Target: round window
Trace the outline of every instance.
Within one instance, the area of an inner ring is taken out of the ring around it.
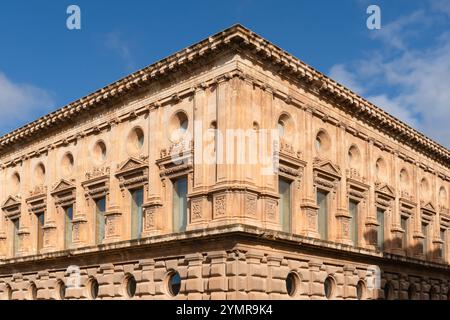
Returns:
[[[107,156],[107,151],[106,144],[102,141],[98,141],[95,145],[93,151],[93,155],[96,161],[98,162],[102,162],[106,160]]]
[[[363,282],[362,280],[358,282],[357,285],[356,289],[357,297],[358,300],[363,300],[365,297],[366,291],[366,287],[364,281]]]
[[[278,130],[279,138],[283,138],[285,133],[285,127],[284,123],[280,120],[278,123]]]
[[[394,289],[391,283],[390,284],[389,282],[385,284],[384,290],[384,294],[385,300],[393,300],[394,298]]]
[[[35,171],[35,178],[37,183],[40,184],[44,183],[45,177],[45,168],[43,164],[41,163],[40,163],[36,166]]]
[[[334,293],[334,280],[330,277],[329,277],[325,280],[324,285],[324,290],[325,296],[327,299],[331,299],[333,297]]]
[[[12,290],[11,286],[7,284],[5,290],[5,294],[6,292],[5,296],[6,300],[12,300]]]
[[[93,300],[97,299],[99,291],[99,285],[97,280],[93,278],[90,282],[90,295]]]
[[[135,278],[133,276],[129,276],[127,279],[126,284],[126,289],[127,295],[129,298],[133,298],[134,297],[136,293],[136,289],[137,285]]]
[[[36,300],[37,298],[37,288],[35,284],[33,283],[32,283],[29,288],[29,298],[32,300]]]
[[[331,147],[331,143],[330,139],[328,135],[324,130],[320,130],[316,136],[315,143],[316,152],[319,153],[323,154],[328,152],[329,151]]]
[[[288,295],[292,297],[296,294],[299,282],[298,276],[295,273],[291,272],[292,273],[289,273],[286,279],[286,288]]]
[[[176,296],[179,294],[181,287],[181,278],[178,272],[174,272],[169,275],[168,284],[168,290],[171,296]]]
[[[59,299],[61,300],[65,300],[66,292],[66,286],[61,280],[58,285],[58,289]]]
[[[411,284],[408,289],[408,299],[410,300],[414,300],[416,295],[416,288],[414,284]]]
[[[12,184],[13,189],[14,193],[18,193],[20,189],[20,185],[21,181],[20,176],[17,172],[13,174],[11,178]]]
[[[180,111],[173,115],[172,117],[169,124],[169,136],[171,141],[173,142],[177,142],[181,140],[187,132],[188,130],[189,125],[189,121],[187,116],[185,112],[181,111]]]
[[[138,127],[133,129],[130,133],[128,137],[127,146],[128,152],[132,154],[136,153],[140,150],[141,150],[144,145],[144,142],[145,138],[143,130]]]
[[[67,153],[63,158],[61,163],[63,172],[63,174],[67,176],[68,175],[72,172],[74,164],[74,158],[72,154],[71,153]]]

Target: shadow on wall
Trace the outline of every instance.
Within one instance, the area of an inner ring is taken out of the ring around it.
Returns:
[[[378,292],[378,299],[395,300],[450,300],[450,280],[439,279],[439,275],[434,278],[411,274],[402,275],[394,271],[383,270],[383,266],[380,266],[381,270],[381,286]],[[428,248],[424,250],[423,244],[419,242],[413,245],[404,246],[402,238],[397,237],[393,239],[385,240],[381,246],[377,246],[379,251],[383,252],[383,256],[394,255],[401,257],[406,257],[424,262],[426,261],[431,263],[447,265],[441,248]],[[377,234],[376,230],[364,233],[366,243],[376,244]],[[430,238],[428,247],[435,246]],[[419,241],[423,241],[423,238],[419,238]]]

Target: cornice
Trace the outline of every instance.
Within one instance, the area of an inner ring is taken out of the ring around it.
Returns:
[[[171,74],[176,70],[187,67],[189,63],[198,63],[201,59],[223,47],[247,51],[265,62],[269,62],[281,73],[305,83],[311,91],[318,95],[323,95],[331,98],[337,102],[337,106],[355,115],[366,123],[385,132],[394,139],[432,158],[446,167],[450,168],[450,150],[432,140],[335,81],[318,71],[251,31],[240,25],[235,25],[231,27],[130,75],[90,94],[5,135],[0,138],[0,155],[16,144],[35,138],[37,133],[41,133],[68,122],[75,117],[84,114],[96,107],[112,100],[123,97],[134,90],[160,78]]]

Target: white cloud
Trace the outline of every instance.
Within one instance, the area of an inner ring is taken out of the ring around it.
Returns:
[[[337,64],[339,65],[334,65],[331,69],[329,73],[329,76],[336,81],[352,90],[353,91],[361,95],[365,93],[366,89],[361,86],[357,83],[358,80],[355,74],[353,74],[346,69],[345,65],[341,64]]]
[[[428,17],[422,10],[418,10],[406,16],[401,17],[398,19],[386,24],[382,23],[381,29],[370,32],[370,36],[374,39],[380,40],[386,44],[394,49],[406,49],[406,39],[412,36],[417,35],[414,25],[425,24],[431,23]],[[412,28],[407,28],[412,25]],[[382,21],[383,21],[383,16],[381,17]]]
[[[439,11],[449,16],[450,16],[450,1],[446,0],[430,0],[430,2],[431,6],[434,10]]]
[[[51,94],[45,90],[29,84],[25,84],[15,83],[0,71],[0,110],[1,114],[0,121],[0,134],[4,134],[8,131],[20,126],[40,115],[54,107],[54,102]]]
[[[125,62],[125,66],[128,71],[131,71],[135,69],[135,64],[130,50],[129,45],[122,37],[120,33],[114,32],[106,34],[104,42],[105,46],[109,49],[113,51]]]
[[[388,49],[393,47],[398,50],[379,50],[367,58],[351,62],[344,65],[335,65],[330,70],[330,76],[362,94],[369,100],[383,109],[444,145],[450,148],[450,32],[442,32],[429,47],[412,50],[407,48],[408,44],[404,29],[417,19],[418,13],[401,18],[395,22],[391,22],[390,36],[378,36],[379,40],[386,44]]]

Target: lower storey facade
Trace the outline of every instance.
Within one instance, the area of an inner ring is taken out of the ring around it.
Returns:
[[[429,263],[423,261],[345,246],[278,232],[274,232],[244,225],[234,225],[218,229],[192,231],[187,233],[153,237],[136,241],[73,250],[7,261],[0,266],[0,298],[16,300],[51,299],[134,299],[229,300],[296,299],[300,300],[315,299],[424,299],[445,300],[450,299],[450,268],[444,265]]]

